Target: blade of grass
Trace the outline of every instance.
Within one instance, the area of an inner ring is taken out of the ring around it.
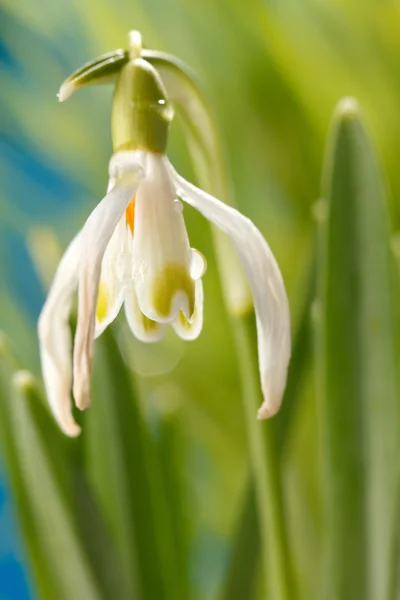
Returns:
[[[183,426],[180,416],[179,408],[170,407],[162,410],[157,435],[157,447],[159,454],[159,459],[168,508],[168,514],[173,535],[174,551],[175,556],[179,557],[179,565],[180,575],[177,583],[176,596],[185,599],[193,597],[193,592],[190,588],[189,576],[190,572],[190,507],[186,480],[188,476],[187,449]]]
[[[111,599],[118,595],[118,600],[131,600],[132,596],[127,581],[127,575],[124,571],[113,541],[106,526],[103,516],[94,494],[87,480],[87,475],[83,468],[83,452],[79,451],[77,455],[77,459],[71,469],[72,473],[74,502],[73,507],[78,529],[82,539],[82,544],[91,563],[104,598]]]
[[[60,597],[60,590],[56,583],[53,572],[49,565],[40,543],[39,532],[32,511],[28,494],[23,479],[12,433],[12,425],[11,416],[8,406],[11,396],[11,387],[10,374],[17,368],[7,349],[5,340],[1,338],[0,343],[0,444],[6,469],[6,473],[12,492],[18,519],[18,524],[22,534],[29,563],[38,596],[42,598],[52,598]]]
[[[102,596],[83,548],[82,542],[76,529],[67,487],[68,451],[65,445],[69,442],[60,436],[55,444],[51,429],[53,425],[42,403],[32,376],[26,370],[13,373],[8,395],[2,399],[7,404],[1,408],[9,414],[10,434],[8,448],[12,458],[9,466],[16,469],[11,479],[18,485],[17,492],[22,523],[26,522],[28,513],[32,521],[27,542],[29,548],[39,554],[32,556],[35,572],[42,581],[42,574],[38,572],[38,560],[44,560],[41,569],[51,573],[58,598],[84,597],[90,599],[99,600]],[[21,505],[22,499],[27,505]]]
[[[318,373],[325,479],[328,565],[326,591],[328,597],[342,600],[358,598],[391,598],[394,562],[399,484],[399,413],[397,372],[396,326],[393,302],[394,296],[385,193],[375,154],[354,100],[345,98],[337,108],[328,142],[323,187],[329,213],[321,234],[320,293],[321,302],[317,330]]]
[[[259,523],[254,485],[251,479],[246,488],[244,495],[241,511],[239,515],[236,527],[228,571],[222,590],[221,598],[228,600],[241,600],[244,598],[251,600],[254,596],[257,575],[260,566],[261,546]]]

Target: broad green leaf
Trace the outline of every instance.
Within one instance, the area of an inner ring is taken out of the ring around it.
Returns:
[[[26,535],[26,542],[38,588],[55,593],[57,598],[83,597],[95,600],[99,600],[103,597],[96,581],[74,522],[74,516],[71,506],[71,491],[68,487],[69,441],[57,431],[41,401],[32,376],[27,371],[14,371],[8,367],[2,378],[1,410],[3,423],[2,438],[8,460],[11,481],[17,502],[23,530]]]
[[[320,282],[320,302],[317,313],[318,376],[324,462],[324,485],[327,525],[326,539],[327,549],[326,597],[343,600],[358,598],[392,599],[392,588],[399,488],[399,449],[400,434],[396,336],[393,277],[385,192],[375,154],[354,99],[345,99],[338,105],[328,142],[323,185],[323,195],[327,202],[327,218],[321,233]]]
[[[124,570],[128,577],[132,598],[145,600],[149,598],[180,598],[175,594],[178,588],[179,566],[174,551],[166,501],[155,446],[142,415],[137,393],[112,332],[108,329],[98,342],[93,403],[85,421],[87,449],[87,468],[112,534],[119,550]]]
[[[13,432],[19,464],[22,471],[30,503],[49,569],[53,569],[62,591],[62,597],[67,598],[82,596],[93,600],[102,598],[101,590],[96,582],[74,522],[74,516],[67,495],[64,495],[60,478],[61,459],[62,443],[48,445],[43,430],[47,413],[40,414],[38,395],[25,372],[17,372],[14,377],[15,394],[11,399],[12,405]]]
[[[24,546],[27,553],[31,570],[33,574],[35,586],[39,597],[47,598],[58,597],[59,591],[51,568],[40,543],[39,532],[33,515],[29,497],[23,479],[12,430],[12,420],[9,405],[12,396],[10,375],[16,368],[15,362],[8,353],[5,340],[2,338],[0,342],[1,346],[0,351],[0,445],[6,468],[6,472],[12,491],[20,529],[23,536]]]

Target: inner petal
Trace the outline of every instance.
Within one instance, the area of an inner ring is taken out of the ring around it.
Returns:
[[[127,281],[130,274],[129,268],[128,228],[124,216],[117,225],[103,257],[101,270],[96,311],[95,337],[96,339],[115,318],[119,311],[126,293]]]
[[[128,324],[132,332],[136,338],[143,342],[155,342],[160,340],[164,336],[166,325],[157,322],[150,319],[141,312],[135,292],[132,286],[125,299],[124,305]]]
[[[135,289],[141,311],[151,320],[161,322],[172,322],[181,310],[189,320],[194,312],[195,290],[194,278],[191,273],[192,254],[180,205],[176,204],[176,194],[163,156],[148,154],[146,166],[146,178],[138,189],[135,202],[134,233],[132,241],[132,266]]]
[[[195,284],[185,266],[181,264],[168,263],[164,267],[154,278],[152,285],[152,304],[157,314],[164,318],[168,318],[171,313],[176,312],[176,308],[191,318],[195,307]]]
[[[125,212],[126,222],[131,232],[132,237],[134,233],[134,225],[135,209],[135,205],[136,195],[135,195],[132,200],[127,207]]]
[[[105,319],[107,315],[109,303],[107,286],[104,281],[100,281],[99,288],[97,306],[96,313],[96,317],[97,321],[101,324]]]
[[[203,288],[201,279],[197,279],[195,283],[195,307],[190,319],[181,311],[179,313],[176,319],[172,324],[174,329],[178,336],[185,340],[193,340],[197,338],[201,331],[203,323]]]

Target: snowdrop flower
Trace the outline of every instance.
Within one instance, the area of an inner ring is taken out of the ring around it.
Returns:
[[[173,116],[160,75],[147,61],[136,57],[129,61],[117,77],[112,116],[112,133],[114,152],[109,165],[109,182],[107,195],[96,207],[67,249],[60,263],[39,320],[38,330],[45,387],[52,412],[64,433],[70,436],[78,436],[80,429],[72,415],[71,392],[79,409],[86,409],[90,403],[90,383],[94,341],[115,318],[123,305],[129,326],[135,336],[143,342],[155,342],[161,339],[168,325],[172,325],[177,335],[186,340],[194,340],[200,334],[203,324],[203,291],[202,280],[206,267],[203,255],[191,248],[184,220],[181,200],[191,205],[231,238],[251,288],[254,300],[258,334],[259,364],[264,401],[259,411],[259,418],[271,417],[279,408],[285,384],[290,350],[289,314],[287,298],[279,269],[267,243],[253,223],[237,211],[186,181],[174,169],[165,154],[169,124]],[[78,291],[78,312],[72,362],[71,357],[71,338],[68,320],[74,295]]]

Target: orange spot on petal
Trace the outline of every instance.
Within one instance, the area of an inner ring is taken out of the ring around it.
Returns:
[[[132,236],[133,236],[134,230],[134,225],[135,207],[135,203],[136,195],[135,195],[129,204],[126,209],[126,221],[131,231]]]

